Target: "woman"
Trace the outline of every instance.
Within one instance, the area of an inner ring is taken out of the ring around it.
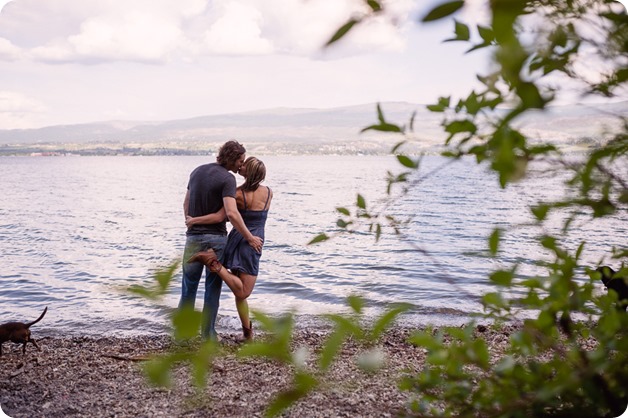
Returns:
[[[224,264],[220,263],[212,249],[195,254],[189,262],[199,261],[209,266],[210,271],[217,273],[233,292],[236,300],[236,305],[242,325],[244,337],[248,341],[252,340],[253,334],[252,323],[249,316],[249,309],[247,299],[253,291],[259,270],[259,261],[262,253],[255,251],[234,227],[230,232],[224,252]],[[264,239],[265,225],[273,194],[269,187],[261,185],[265,178],[266,170],[264,163],[255,157],[249,157],[240,168],[239,174],[245,178],[245,182],[236,189],[236,203],[239,211],[247,227],[252,234]],[[187,222],[193,223],[197,219],[193,218]]]

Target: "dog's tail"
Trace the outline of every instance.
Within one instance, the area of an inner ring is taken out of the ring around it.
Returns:
[[[42,313],[39,318],[32,322],[27,324],[26,326],[29,327],[40,321],[43,318],[47,311],[47,306]]]

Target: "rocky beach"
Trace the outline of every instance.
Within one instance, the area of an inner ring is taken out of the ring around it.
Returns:
[[[167,335],[123,338],[63,337],[45,337],[37,340],[41,352],[29,345],[24,356],[20,345],[5,342],[0,360],[0,403],[3,412],[11,418],[66,417],[264,417],[265,408],[278,393],[290,386],[294,370],[289,366],[262,358],[243,358],[236,355],[240,347],[236,335],[223,335],[221,343],[222,354],[209,365],[207,387],[200,391],[192,384],[190,369],[181,365],[174,370],[170,388],[161,388],[150,385],[141,367],[148,357],[166,352],[173,347],[173,339]],[[351,340],[347,341],[319,387],[284,412],[284,417],[381,417],[402,415],[408,412],[412,394],[399,389],[397,385],[402,376],[416,374],[425,364],[426,351],[407,342],[413,329],[396,328],[384,334],[376,345],[384,355],[384,362],[377,373],[367,373],[356,365],[356,355],[365,348]],[[494,362],[500,358],[514,328],[505,326],[498,330],[478,325],[476,335],[487,342]],[[294,333],[291,348],[307,347],[311,353],[318,353],[330,329],[301,329]],[[314,354],[306,364],[310,366],[317,360]]]

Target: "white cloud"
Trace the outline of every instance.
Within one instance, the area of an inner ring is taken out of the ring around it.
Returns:
[[[16,46],[12,44],[9,40],[0,37],[0,61],[13,61],[19,59],[21,50]]]
[[[28,97],[20,93],[11,91],[0,91],[0,126],[4,129],[12,129],[27,128],[37,121],[40,113],[46,111],[46,106],[38,100]]]
[[[271,41],[261,36],[261,28],[264,19],[261,11],[252,5],[237,1],[228,1],[224,2],[215,2],[216,18],[204,35],[204,49],[211,53],[229,55],[251,55],[268,54],[273,52],[273,46]]]
[[[174,51],[185,46],[186,42],[180,27],[183,19],[200,13],[204,10],[205,0],[188,0],[182,3],[180,9],[173,8],[172,2],[160,1],[151,2],[140,0],[126,2],[100,2],[85,16],[79,16],[78,26],[74,33],[67,34],[63,33],[58,36],[50,35],[48,40],[32,48],[32,57],[37,60],[48,61],[100,62],[113,61],[165,62]],[[61,7],[55,13],[63,13],[65,9]]]
[[[340,1],[336,0],[299,1],[285,2],[281,0],[266,0],[262,10],[268,23],[264,29],[275,41],[276,49],[284,53],[303,55],[318,56],[321,52],[321,48],[339,28],[353,18],[359,18],[365,15],[369,8],[363,0]],[[387,2],[386,14],[371,18],[354,27],[350,33],[329,51],[324,52],[326,57],[334,57],[349,56],[362,53],[370,53],[386,51],[397,51],[405,46],[404,34],[398,30],[411,21],[411,12],[416,8],[416,2],[411,0],[396,0]]]
[[[8,61],[8,53],[0,57],[0,90],[20,92],[27,98],[36,98],[47,107],[32,105],[33,112],[4,111],[0,129],[26,125],[29,120],[31,127],[118,119],[133,120],[162,120],[279,107],[331,107],[391,100],[424,103],[433,103],[438,95],[465,94],[468,84],[477,83],[473,71],[483,59],[476,54],[464,55],[459,45],[440,43],[451,34],[452,25],[421,25],[416,22],[418,8],[425,5],[417,0],[387,0],[387,12],[354,28],[346,38],[323,53],[320,49],[343,23],[369,9],[363,0],[91,0],[15,0],[5,7],[0,16],[0,38],[7,41],[0,48],[20,54],[21,59]]]
[[[79,57],[93,58],[107,60],[162,61],[176,48],[182,36],[180,29],[173,23],[156,15],[132,11],[118,17],[106,16],[88,20],[81,25],[81,33],[68,38],[68,43],[74,53]]]
[[[0,19],[0,37],[25,50],[32,60],[68,62],[81,62],[132,61],[162,63],[175,56],[194,59],[201,55],[262,55],[275,53],[305,55],[318,54],[322,45],[329,39],[336,29],[354,15],[364,12],[366,5],[362,0],[214,0],[184,0],[175,2],[168,0],[136,0],[118,1],[96,0],[78,3],[74,0],[21,0],[11,5]],[[350,55],[378,50],[398,50],[403,47],[404,41],[396,26],[408,21],[410,12],[416,3],[411,0],[389,0],[388,13],[356,28],[343,42],[342,53]],[[7,56],[0,54],[0,59],[8,60]]]

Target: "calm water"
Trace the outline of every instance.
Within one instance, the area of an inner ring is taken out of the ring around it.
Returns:
[[[366,297],[371,315],[393,302],[409,302],[414,309],[402,320],[413,323],[457,323],[467,321],[469,313],[481,312],[480,295],[492,289],[486,278],[489,271],[521,262],[520,275],[533,275],[537,268],[531,263],[541,251],[532,240],[541,230],[518,227],[506,236],[505,251],[497,260],[482,254],[492,227],[523,223],[530,219],[525,206],[538,198],[555,196],[561,185],[555,174],[537,177],[501,191],[494,176],[469,160],[446,165],[423,181],[414,193],[390,208],[388,212],[408,221],[405,241],[387,232],[378,243],[366,233],[343,235],[321,245],[307,246],[307,242],[320,232],[334,233],[337,206],[352,206],[358,191],[373,203],[384,194],[386,170],[401,171],[394,157],[332,156],[264,156],[269,173],[266,184],[274,189],[275,197],[267,226],[266,243],[257,286],[249,300],[252,308],[270,313],[294,311],[306,319],[315,314],[345,311],[345,298],[353,293]],[[188,175],[197,165],[213,161],[213,157],[0,157],[0,252],[3,258],[0,273],[0,321],[35,319],[46,305],[50,308],[44,320],[37,325],[39,336],[56,330],[78,335],[127,335],[165,332],[168,314],[178,303],[180,273],[165,300],[154,303],[131,297],[117,289],[126,285],[151,283],[153,273],[181,256],[185,238],[182,206]],[[588,240],[584,260],[593,264],[613,246],[623,246],[627,234],[627,213],[621,213],[601,224],[580,223],[568,242],[575,247],[580,239]],[[239,326],[231,292],[224,285],[218,327],[224,331],[235,330]],[[425,157],[423,174],[447,162],[439,157]],[[201,307],[202,291],[196,306]]]

